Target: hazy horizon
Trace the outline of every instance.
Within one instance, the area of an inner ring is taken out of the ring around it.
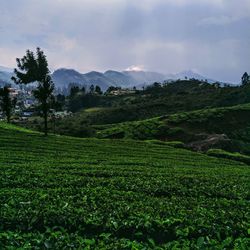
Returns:
[[[238,83],[243,73],[250,70],[250,32],[246,31],[250,23],[250,0],[244,0],[240,1],[224,0],[147,0],[140,1],[124,0],[57,0],[53,1],[45,0],[41,2],[37,0],[19,0],[7,1],[0,0],[1,5],[0,14],[0,32],[1,36],[0,45],[0,65],[12,68],[16,66],[15,57],[22,57],[27,49],[35,50],[37,46],[41,47],[47,56],[51,69],[64,68],[71,68],[80,72],[113,70],[122,71],[126,69],[139,69],[167,74],[190,70],[219,81]]]

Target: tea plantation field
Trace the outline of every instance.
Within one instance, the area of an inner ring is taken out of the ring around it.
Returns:
[[[0,123],[0,249],[249,249],[250,245],[249,238],[250,228],[249,214],[250,166],[225,159],[215,158],[185,150],[140,141],[85,139],[55,136],[44,137],[40,134]]]

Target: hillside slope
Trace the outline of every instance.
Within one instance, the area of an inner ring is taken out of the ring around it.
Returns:
[[[230,150],[240,151],[250,153],[250,104],[244,104],[230,107],[205,109],[188,112],[183,112],[171,115],[158,117],[140,121],[106,125],[94,127],[100,131],[96,134],[100,138],[125,138],[145,140],[150,139],[158,139],[166,141],[178,140],[183,142],[192,148],[203,151],[209,149],[207,141],[211,140],[224,141],[225,145],[214,144],[215,147],[219,147],[224,146]]]
[[[249,185],[249,166],[232,161],[219,159],[180,149],[137,141],[85,139],[55,136],[44,137],[43,135],[0,123],[0,215],[0,249],[134,249],[170,249],[177,248],[206,249],[210,248],[227,249],[247,249],[249,245],[248,237]]]
[[[206,108],[231,106],[250,102],[250,86],[230,87],[220,87],[215,84],[213,85],[195,80],[186,80],[182,81],[178,81],[166,84],[161,86],[157,85],[152,85],[144,90],[117,96],[107,95],[94,97],[91,104],[88,99],[81,95],[79,95],[75,98],[73,103],[78,107],[70,111],[75,112],[76,120],[84,121],[88,120],[90,124],[101,125],[106,124],[140,120],[151,118],[158,116],[180,112],[184,112]],[[96,112],[85,116],[84,109],[94,107],[109,108],[102,112]]]

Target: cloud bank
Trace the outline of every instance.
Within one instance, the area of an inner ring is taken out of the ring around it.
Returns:
[[[15,67],[15,58],[24,55],[26,49],[35,49],[38,45],[45,51],[52,69],[63,67],[74,68],[82,72],[93,70],[103,71],[108,69],[123,70],[136,65],[141,65],[148,70],[166,73],[171,73],[194,68],[203,74],[216,79],[233,82],[239,82],[241,76],[244,71],[250,71],[250,0],[244,0],[239,1],[233,0],[100,0],[45,0],[41,1],[35,0],[14,0],[10,1],[0,0],[0,65]]]

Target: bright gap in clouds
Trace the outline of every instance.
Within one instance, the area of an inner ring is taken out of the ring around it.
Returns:
[[[145,71],[145,67],[142,65],[133,65],[125,69],[125,71],[137,71],[137,72],[141,71]]]

